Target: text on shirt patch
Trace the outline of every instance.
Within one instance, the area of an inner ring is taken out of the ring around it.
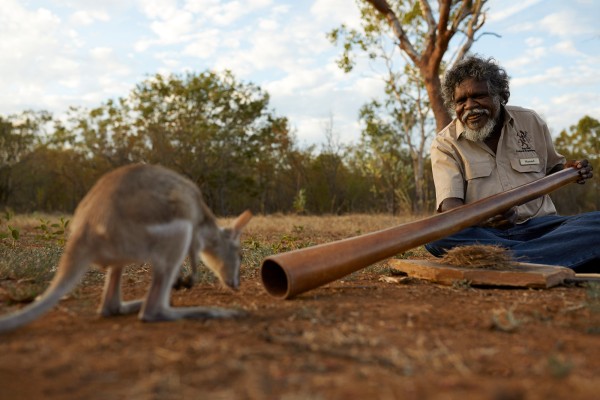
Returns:
[[[540,162],[539,158],[536,157],[534,158],[519,159],[520,165],[536,165],[540,164]]]
[[[525,152],[534,151],[534,150],[531,146],[531,141],[526,131],[521,130],[517,132],[517,134],[518,142],[521,148],[521,149],[516,152]],[[539,159],[538,162],[539,164]]]

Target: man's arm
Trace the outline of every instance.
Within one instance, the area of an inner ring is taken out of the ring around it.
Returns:
[[[484,227],[489,227],[499,229],[505,229],[514,226],[518,217],[517,206],[511,208],[504,213],[494,216],[483,222],[478,225]],[[447,198],[442,201],[440,208],[440,212],[447,211],[460,206],[464,205],[464,201],[459,198]]]

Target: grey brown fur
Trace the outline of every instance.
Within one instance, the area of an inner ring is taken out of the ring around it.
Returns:
[[[185,257],[189,255],[193,273],[200,257],[226,287],[233,289],[239,288],[240,248],[240,233],[251,217],[251,213],[247,211],[240,215],[231,228],[223,229],[218,226],[215,218],[203,201],[199,188],[188,179],[164,167],[139,164],[119,168],[103,176],[78,205],[70,225],[71,233],[58,267],[56,275],[41,297],[23,309],[0,319],[0,332],[9,331],[36,319],[51,308],[77,285],[92,263],[107,269],[106,282],[99,312],[104,316],[137,313],[143,321],[161,321],[185,318],[224,318],[238,316],[240,311],[211,307],[174,308],[170,306],[170,293]],[[150,262],[153,273],[152,283],[145,299],[123,302],[121,298],[121,277],[124,266],[138,262]]]

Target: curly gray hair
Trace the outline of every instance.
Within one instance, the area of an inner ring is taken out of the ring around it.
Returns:
[[[502,104],[506,104],[510,96],[509,83],[509,78],[505,70],[492,58],[486,59],[476,56],[470,56],[461,60],[446,72],[442,85],[442,94],[445,104],[450,110],[454,110],[455,105],[454,98],[454,92],[456,87],[465,80],[471,78],[487,82],[489,91],[492,97],[499,97]]]

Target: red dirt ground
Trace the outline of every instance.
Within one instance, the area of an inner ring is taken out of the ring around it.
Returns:
[[[37,399],[287,399],[484,399],[503,400],[532,399],[600,399],[600,325],[599,288],[564,286],[545,290],[473,288],[461,281],[450,287],[391,275],[383,265],[366,269],[288,301],[272,298],[265,292],[255,270],[245,272],[241,290],[235,294],[207,282],[173,293],[173,305],[209,305],[240,308],[249,312],[247,317],[231,320],[192,320],[164,323],[142,323],[134,316],[101,318],[95,314],[103,283],[90,274],[79,288],[52,311],[30,325],[0,336],[0,400]],[[148,272],[132,270],[124,281],[127,298],[143,297],[149,278]],[[336,231],[315,236],[306,220],[301,230],[296,227],[296,239],[320,242],[340,238]],[[249,237],[268,241],[268,235],[250,230]],[[0,314],[16,308],[0,300]]]

